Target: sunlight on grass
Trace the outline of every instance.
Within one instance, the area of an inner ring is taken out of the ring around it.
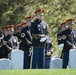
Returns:
[[[0,75],[76,75],[76,69],[28,69],[24,70],[2,70],[0,71]]]

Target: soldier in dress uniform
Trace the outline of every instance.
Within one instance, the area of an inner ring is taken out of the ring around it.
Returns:
[[[13,36],[14,30],[14,25],[8,25],[7,28],[8,32],[8,36],[4,37],[3,42],[4,48],[6,49],[3,49],[8,51],[6,58],[7,57],[8,59],[8,55],[12,50],[19,49],[19,47],[18,38],[15,36]]]
[[[11,48],[14,49],[19,49],[19,47],[18,38],[12,34],[14,34],[14,25],[9,25],[8,29],[9,31],[8,30],[10,39],[9,40],[12,44]]]
[[[33,53],[32,64],[32,68],[44,68],[45,66],[45,44],[46,38],[45,37],[47,33],[47,23],[44,21],[42,21],[42,18],[44,11],[43,9],[39,9],[35,11],[36,16],[36,20],[34,20],[33,24],[31,26],[31,33],[33,38],[32,43],[33,49]]]
[[[46,39],[46,44],[45,57],[45,68],[48,69],[50,68],[51,58],[51,54],[53,53],[53,49],[52,40],[47,34]]]
[[[31,22],[33,18],[34,17],[30,16],[25,18],[26,22],[26,26],[21,30],[21,35],[22,39],[21,46],[21,50],[25,51],[24,52],[24,69],[29,69],[30,67],[30,61],[29,50],[31,46],[31,43],[32,39],[30,30]]]
[[[67,29],[68,29],[67,23],[65,22],[63,22],[59,25],[61,26],[61,30],[57,35],[58,46],[64,43],[64,39],[62,38],[63,34],[63,32]],[[62,51],[61,53],[60,56],[61,54],[60,58],[62,58]]]
[[[68,26],[71,31],[72,29],[71,33],[71,37],[73,42],[72,46],[73,44],[73,48],[76,48],[76,30],[73,29],[74,21],[74,19],[70,19],[66,21]]]
[[[68,26],[68,27],[69,28],[64,31],[63,32],[62,39],[64,40],[63,44],[64,42],[64,46],[62,52],[62,57],[63,63],[62,68],[67,68],[68,63],[69,59],[69,50],[73,48],[74,48],[73,43],[72,34],[72,30],[73,26],[74,22],[73,24],[74,19],[68,19],[66,22]]]
[[[67,22],[64,22],[60,24],[61,26],[61,30],[57,35],[58,45],[62,44],[63,43],[62,34],[63,36],[63,31],[65,31],[68,27],[66,23]]]

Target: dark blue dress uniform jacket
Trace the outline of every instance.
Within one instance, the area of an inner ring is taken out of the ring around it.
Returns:
[[[62,38],[64,41],[64,45],[63,52],[68,53],[69,53],[69,50],[72,49],[72,42],[73,44],[72,35],[71,34],[72,30],[68,29],[64,31],[63,30],[63,34]]]
[[[44,43],[40,43],[41,36],[40,38],[39,34],[45,34],[46,36],[47,32],[47,27],[45,22],[44,21],[42,22],[41,20],[37,19],[33,22],[35,23],[32,23],[31,28],[31,33],[33,38],[32,41],[32,46],[39,47],[40,46],[43,47],[44,45]],[[43,23],[43,24],[42,25],[42,23]],[[43,46],[41,46],[41,45],[42,45]]]
[[[30,29],[27,25],[27,27],[23,28],[21,32],[21,35],[22,39],[20,40],[22,40],[21,44],[21,48],[19,48],[25,51],[29,51],[29,49],[31,45],[32,38],[31,37]]]

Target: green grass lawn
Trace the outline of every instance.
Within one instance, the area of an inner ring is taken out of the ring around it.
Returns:
[[[0,75],[76,75],[76,69],[26,69],[24,70],[0,70]]]

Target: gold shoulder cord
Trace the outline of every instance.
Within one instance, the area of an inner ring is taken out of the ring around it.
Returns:
[[[63,38],[60,36],[59,35],[58,40],[61,40]]]
[[[33,34],[32,35],[36,40],[37,38],[37,36]]]
[[[64,41],[66,39],[66,35],[63,35],[62,38]]]

